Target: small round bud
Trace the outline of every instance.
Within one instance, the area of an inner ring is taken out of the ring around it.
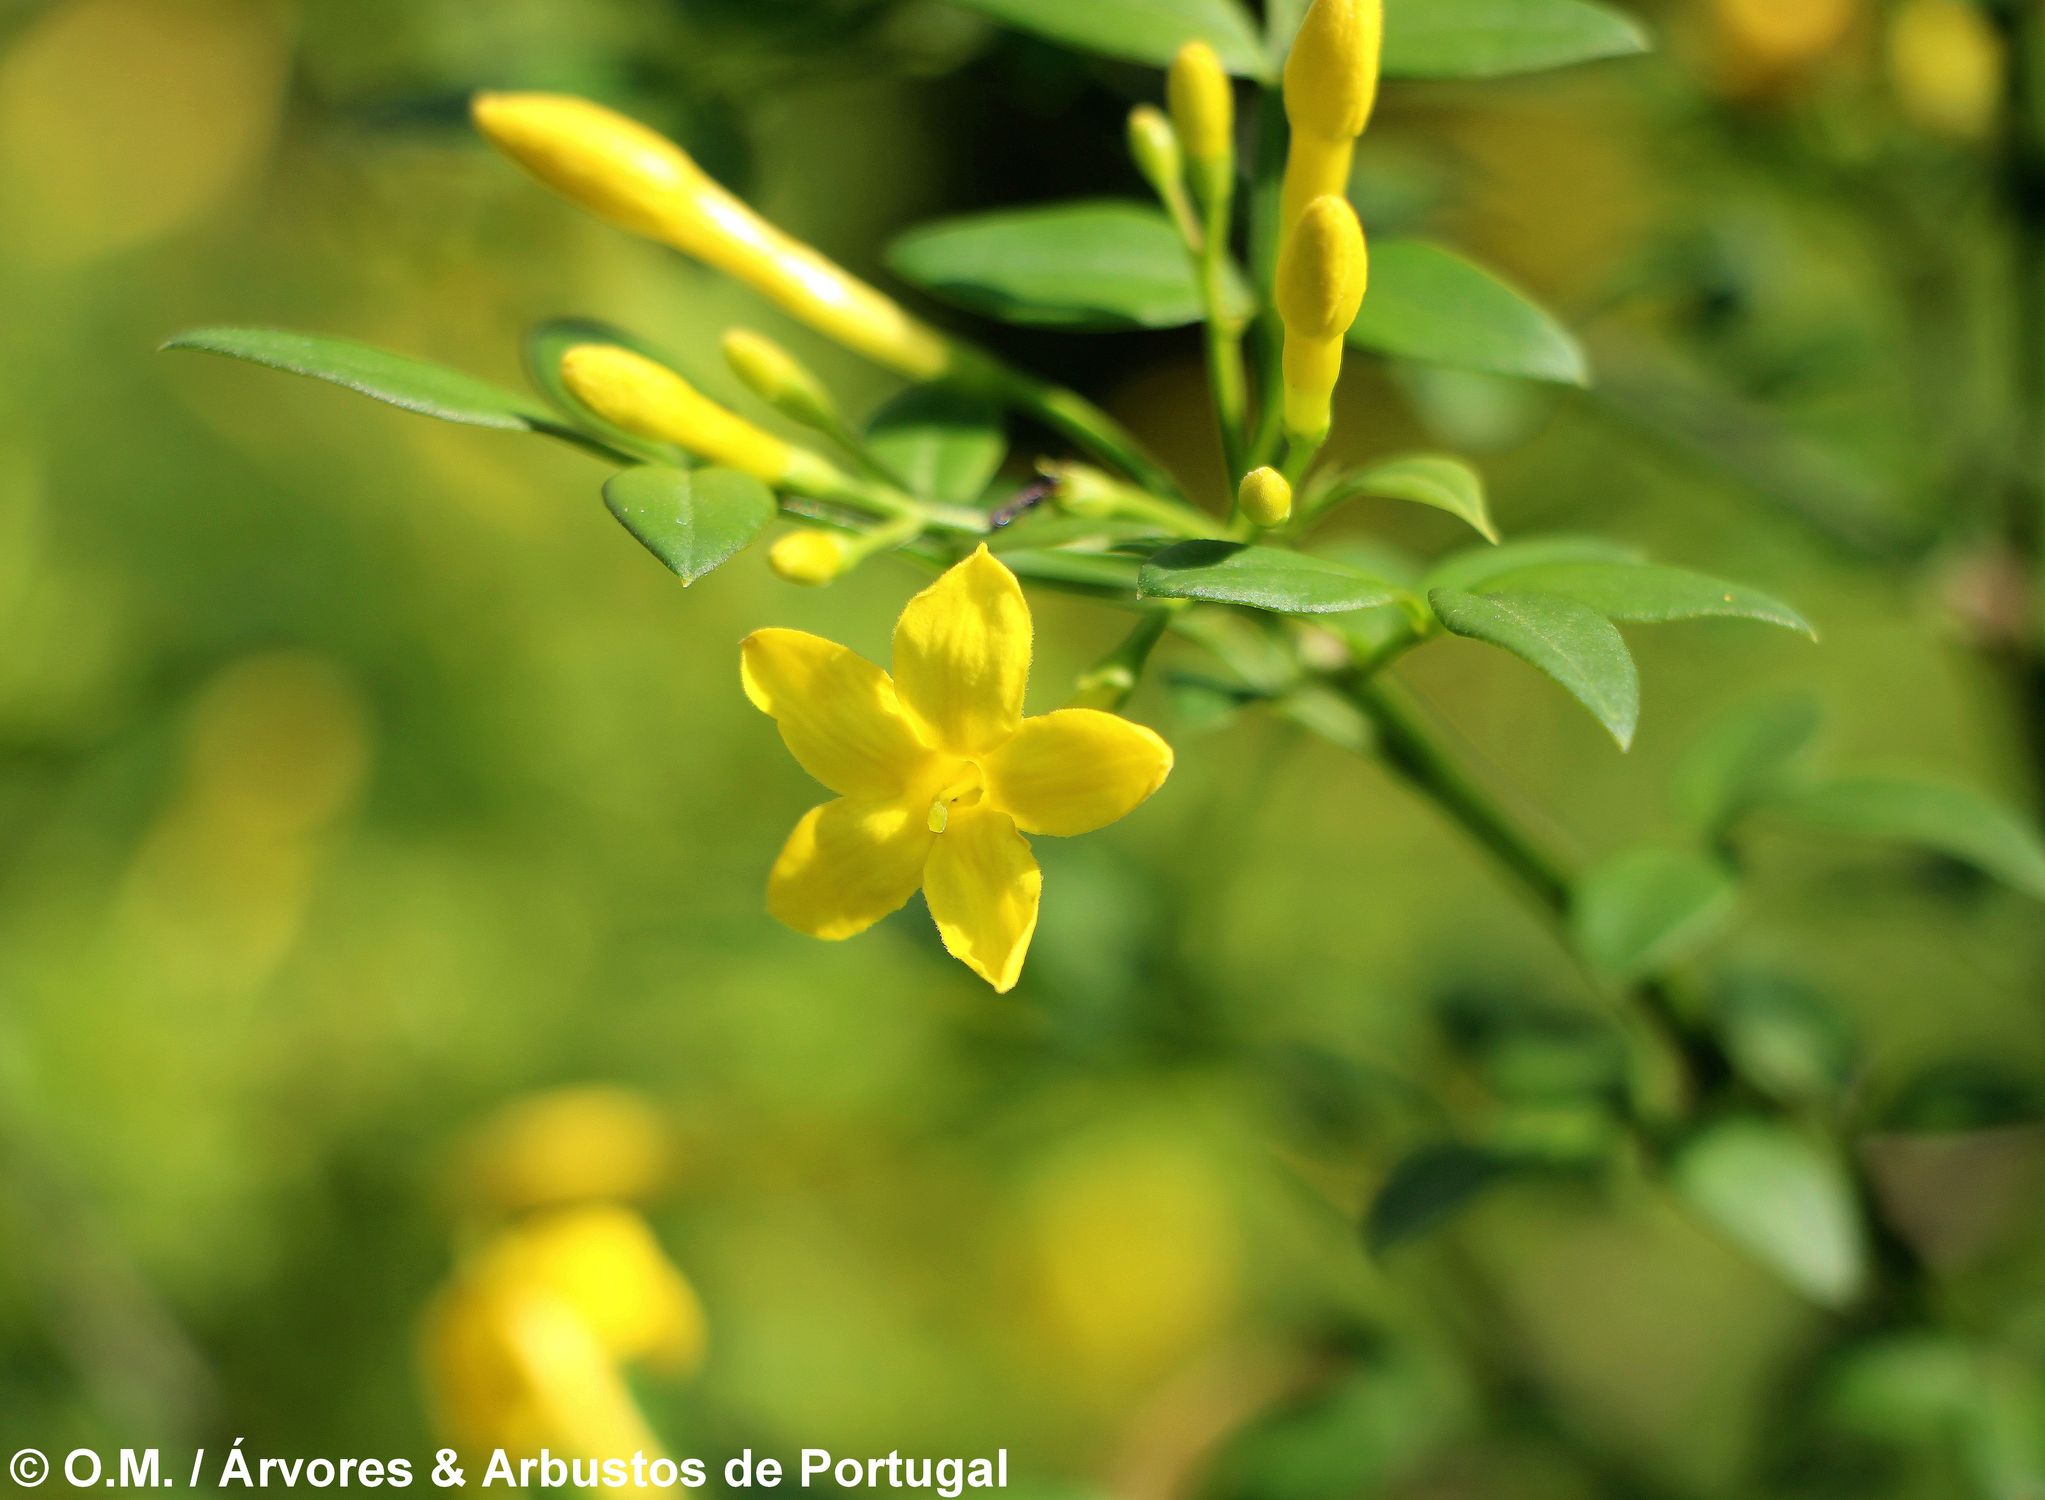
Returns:
[[[1293,490],[1288,480],[1277,470],[1268,466],[1258,468],[1245,475],[1239,488],[1238,498],[1241,511],[1254,525],[1268,529],[1283,525],[1292,516]]]
[[[1213,47],[1202,41],[1192,41],[1181,47],[1170,65],[1167,81],[1167,95],[1172,121],[1188,159],[1202,163],[1226,161],[1233,155],[1234,99],[1228,75]]]
[[[783,535],[770,548],[768,561],[771,569],[785,581],[808,586],[821,586],[831,582],[845,571],[851,559],[846,539],[838,533],[806,528]]]

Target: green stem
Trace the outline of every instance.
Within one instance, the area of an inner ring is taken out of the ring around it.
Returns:
[[[1206,316],[1205,329],[1207,364],[1224,459],[1227,491],[1231,496],[1245,471],[1242,457],[1247,439],[1247,399],[1242,352],[1242,319],[1227,306],[1228,225],[1232,182],[1226,176],[1204,196],[1205,230],[1196,256]]]
[[[1135,690],[1154,647],[1170,625],[1174,609],[1167,607],[1150,610],[1141,616],[1122,642],[1078,679],[1074,694],[1065,706],[1114,711],[1122,707]]]
[[[1012,368],[979,351],[963,351],[958,376],[960,380],[1032,415],[1094,457],[1115,467],[1147,489],[1183,501],[1183,491],[1169,472],[1141,446],[1137,439],[1105,412],[1077,393]]]
[[[1243,460],[1248,469],[1268,464],[1277,451],[1280,440],[1283,330],[1271,301],[1279,250],[1282,176],[1287,134],[1282,101],[1276,90],[1265,89],[1258,101],[1249,211],[1250,277],[1261,304],[1251,331],[1257,376],[1258,414]]]
[[[1396,683],[1381,677],[1351,684],[1350,693],[1375,722],[1386,762],[1445,812],[1513,874],[1550,915],[1559,921],[1567,917],[1573,876],[1572,862],[1519,823],[1493,794],[1444,746],[1441,734],[1421,704]]]

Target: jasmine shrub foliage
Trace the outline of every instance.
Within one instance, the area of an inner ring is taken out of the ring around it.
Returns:
[[[990,322],[1062,331],[1201,328],[1229,506],[1212,508],[1086,395],[1036,378],[982,341],[922,317],[763,220],[668,141],[592,101],[553,95],[484,94],[472,110],[483,138],[567,203],[719,270],[909,383],[862,427],[794,357],[754,331],[732,329],[723,352],[741,382],[799,441],[705,398],[628,331],[563,319],[529,335],[536,398],[344,339],[238,328],[198,329],[170,342],[323,379],[440,420],[542,435],[585,449],[616,467],[602,492],[611,514],[687,586],[775,532],[764,561],[789,582],[820,587],[886,553],[937,576],[902,612],[890,672],[806,632],[761,630],[741,650],[744,690],[832,799],[802,815],[768,876],[768,910],[819,939],[851,938],[922,891],[948,950],[999,991],[1017,983],[1036,923],[1040,876],[1028,838],[1080,835],[1129,813],[1167,782],[1172,749],[1119,712],[1162,647],[1187,659],[1181,675],[1381,762],[1497,860],[1627,1017],[1625,1048],[1568,1102],[1486,1139],[1441,1139],[1406,1158],[1367,1206],[1364,1237],[1380,1253],[1429,1230],[1499,1183],[1532,1177],[1649,1173],[1680,1205],[1838,1318],[1838,1366],[1962,1434],[1966,1484],[1985,1497],[2040,1493],[2045,1464],[2034,1447],[2045,1387],[1990,1331],[1942,1332],[1916,1249],[1892,1229],[1855,1143],[1853,1039],[1844,1019],[1802,990],[1742,984],[1703,959],[1741,901],[1741,847],[1749,829],[1771,821],[1928,849],[2045,900],[2045,848],[2021,819],[1960,786],[1835,772],[1809,757],[1815,718],[1800,700],[1739,709],[1693,747],[1677,779],[1690,834],[1577,869],[1506,808],[1396,673],[1402,658],[1450,635],[1510,654],[1551,679],[1627,749],[1641,709],[1637,671],[1620,628],[1725,618],[1816,637],[1791,605],[1705,572],[1649,560],[1615,537],[1504,537],[1477,471],[1452,453],[1413,452],[1354,467],[1319,462],[1344,363],[1387,356],[1565,385],[1591,383],[1584,353],[1548,313],[1450,248],[1413,239],[1372,243],[1348,197],[1355,141],[1369,127],[1380,84],[1493,78],[1638,53],[1648,41],[1632,21],[1589,0],[1387,0],[1272,0],[1257,19],[1230,0],[958,0],[969,8],[1066,46],[1164,70],[1155,99],[1128,117],[1129,198],[978,213],[909,229],[887,257],[894,276],[937,301]],[[1079,595],[1100,605],[1102,653],[1053,713],[1023,717],[1033,590]],[[1323,520],[1360,502],[1430,505],[1465,524],[1469,543],[1430,560],[1319,541]],[[1479,1049],[1577,1048],[1504,1020]],[[1937,1355],[1939,1381],[1895,1395],[1895,1360]],[[1012,457],[1012,432],[1049,440]]]

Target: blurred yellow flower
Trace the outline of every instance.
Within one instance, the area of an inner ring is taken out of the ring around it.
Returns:
[[[670,1180],[673,1164],[672,1136],[667,1122],[649,1102],[629,1090],[601,1084],[559,1088],[513,1102],[481,1124],[462,1145],[458,1164],[468,1195],[512,1213],[579,1203],[642,1201],[655,1195]]]
[[[1914,123],[1932,133],[1959,140],[1978,140],[1990,134],[2002,105],[2006,59],[2003,39],[1980,6],[1965,0],[1908,0],[1891,18],[1886,48],[1890,75],[1902,112]]]
[[[1173,752],[1155,732],[1107,712],[1070,708],[1025,720],[1021,704],[1031,656],[1033,622],[1015,575],[982,546],[909,602],[893,634],[893,677],[846,648],[802,631],[768,628],[746,638],[741,677],[749,700],[776,720],[787,748],[808,773],[840,796],[804,816],[776,861],[767,886],[769,911],[791,927],[828,941],[851,937],[900,907],[921,887],[947,949],[1001,992],[1014,986],[1035,928],[1042,877],[1023,834],[1077,835],[1116,821],[1145,800],[1169,774]]]
[[[660,1451],[621,1374],[624,1362],[643,1361],[674,1370],[692,1370],[701,1360],[705,1342],[703,1314],[692,1290],[639,1217],[622,1208],[599,1206],[556,1211],[502,1232],[462,1267],[428,1312],[423,1349],[425,1371],[441,1425],[449,1439],[467,1448],[529,1454],[544,1448],[575,1456],[608,1458]]]
[[[1852,35],[1860,16],[1863,0],[1710,0],[1723,85],[1735,92],[1766,92],[1790,82],[1836,53]]]

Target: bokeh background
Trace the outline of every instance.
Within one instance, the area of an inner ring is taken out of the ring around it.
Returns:
[[[461,118],[469,90],[512,85],[588,92],[669,129],[773,218],[868,273],[891,233],[941,212],[1095,193],[1137,196],[1120,119],[1159,79],[1001,32],[936,0],[17,0],[0,15],[0,1274],[0,1448],[226,1443],[273,1455],[428,1454],[436,1441],[420,1347],[435,1289],[505,1214],[475,1135],[517,1102],[569,1084],[625,1089],[658,1123],[634,1197],[703,1303],[708,1355],[692,1378],[636,1375],[646,1409],[679,1452],[1009,1453],[1020,1478],[1081,1494],[1318,1497],[2044,1494],[2036,1375],[2012,1379],[2006,1451],[1884,1431],[1879,1402],[1830,1416],[1810,1363],[1840,1326],[1631,1178],[1504,1191],[1428,1241],[1375,1260],[1358,1243],[1355,1209],[1408,1145],[1521,1107],[1475,1081],[1471,1041],[1501,1012],[1597,1032],[1613,1012],[1482,859],[1384,773],[1278,722],[1218,716],[1157,674],[1129,710],[1174,739],[1180,766],[1162,796],[1105,835],[1047,847],[1044,918],[1022,986],[997,998],[941,953],[919,904],[849,945],[813,944],[765,917],[760,884],[813,791],[737,689],[736,642],[767,623],[816,629],[878,656],[916,574],[882,563],[823,593],[786,586],[749,555],[686,592],[603,512],[596,461],[514,435],[444,427],[310,384],[155,348],[181,327],[230,321],[334,331],[517,383],[521,331],[563,313],[630,325],[728,398],[715,335],[741,321],[787,341],[863,411],[891,387],[726,281],[572,213],[480,147]],[[1509,274],[1579,329],[1602,378],[1588,393],[1352,360],[1340,439],[1355,457],[1434,443],[1477,455],[1505,531],[1602,530],[1789,598],[1822,628],[1821,646],[1729,621],[1639,635],[1647,710],[1628,757],[1557,690],[1504,657],[1446,642],[1404,670],[1515,786],[1592,854],[1671,825],[1670,769],[1713,716],[1767,688],[1814,693],[1841,763],[1928,768],[2035,809],[2045,771],[2014,652],[2028,606],[1997,518],[2028,407],[1998,86],[1964,25],[1898,44],[1898,9],[1866,0],[1647,5],[1657,55],[1498,84],[1392,87],[1358,169],[1367,223],[1440,233]],[[1950,864],[1783,835],[1760,844],[1733,952],[1832,997],[1857,1026],[1859,1119],[1943,1129],[1895,1146],[1896,1210],[1934,1260],[1959,1323],[2045,1350],[2045,1134],[2029,1126],[2045,1074],[2045,939],[2035,906]],[[1188,474],[1214,468],[1194,336],[989,336],[1099,394]],[[1082,603],[1040,600],[1035,707],[1053,706],[1118,625]],[[1424,552],[1461,544],[1446,517],[1369,511],[1350,523]]]

